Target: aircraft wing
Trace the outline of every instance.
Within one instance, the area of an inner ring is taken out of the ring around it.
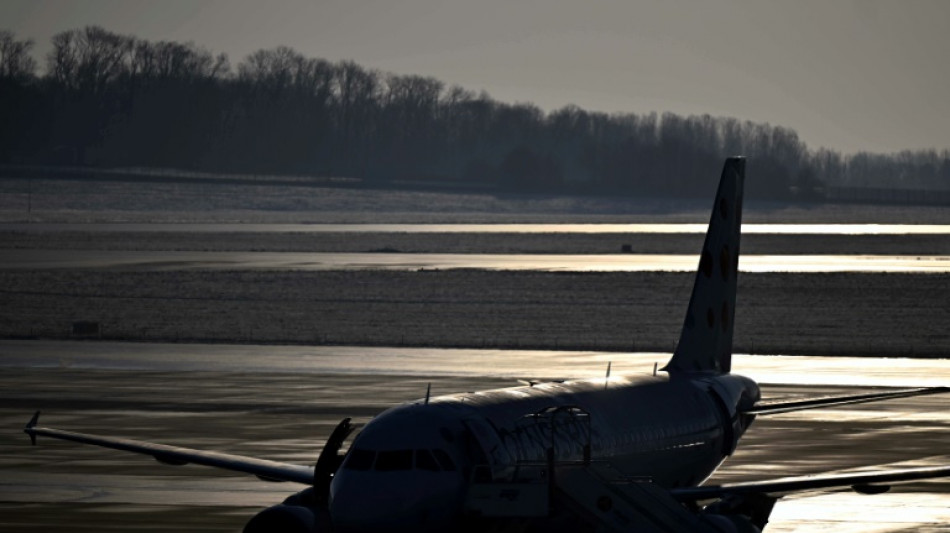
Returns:
[[[198,464],[254,475],[266,481],[293,482],[309,485],[314,484],[314,467],[272,461],[244,456],[192,449],[128,439],[93,435],[36,426],[40,412],[37,412],[24,429],[34,445],[39,435],[152,456],[160,462],[173,465]]]
[[[694,501],[718,498],[726,496],[757,493],[778,496],[788,493],[824,489],[849,487],[858,492],[869,494],[885,492],[889,489],[888,483],[902,482],[944,477],[950,476],[950,466],[941,466],[887,470],[872,472],[820,475],[783,478],[772,480],[672,489],[671,494],[680,501]]]
[[[950,392],[950,387],[930,387],[921,388],[894,390],[876,393],[790,400],[791,401],[762,402],[755,404],[752,408],[742,411],[743,414],[754,415],[767,415],[793,412],[803,410],[870,402],[891,399]]]

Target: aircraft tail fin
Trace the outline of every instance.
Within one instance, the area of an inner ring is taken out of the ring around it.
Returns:
[[[733,157],[726,160],[722,173],[703,247],[691,297],[678,344],[672,357],[664,370],[672,372],[701,373],[729,373],[731,369],[731,360],[736,297],[745,159],[741,157]]]

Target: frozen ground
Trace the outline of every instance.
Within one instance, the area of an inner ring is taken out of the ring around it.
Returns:
[[[698,254],[703,242],[703,234],[608,233],[500,233],[310,232],[228,232],[222,233],[175,231],[88,231],[78,228],[67,231],[0,231],[0,250],[97,250],[120,251],[225,251],[370,253],[513,254],[606,254],[621,253],[626,245],[632,253],[665,254]],[[824,254],[855,255],[950,255],[950,236],[942,234],[898,235],[845,235],[749,234],[742,237],[743,254],[774,255]]]
[[[684,222],[703,223],[708,220],[710,200],[658,200],[605,197],[572,197],[541,195],[499,195],[479,193],[447,193],[349,188],[246,185],[211,183],[158,183],[2,178],[0,182],[0,222],[234,222],[257,223],[484,223],[516,222],[530,223],[609,222]],[[851,205],[772,204],[747,202],[745,222],[770,223],[889,223],[950,224],[950,207]]]
[[[0,266],[0,336],[70,338],[74,321],[97,321],[103,338],[139,340],[374,345],[573,348],[669,351],[676,342],[692,280],[691,273],[590,273],[492,272],[469,270],[410,272],[183,271],[168,263],[164,272],[127,272],[107,270],[10,270]],[[950,351],[950,305],[950,275],[855,274],[745,274],[741,275],[736,335],[740,350],[759,353],[808,353],[916,356],[946,356]],[[701,234],[577,234],[453,233],[168,232],[0,231],[0,257],[12,257],[24,250],[131,250],[135,251],[210,250],[342,252],[573,253],[618,253],[625,243],[636,253],[698,253]],[[285,216],[291,211],[265,211],[275,190],[256,191],[255,187],[148,184],[101,183],[103,190],[82,191],[91,184],[65,181],[43,189],[50,212],[80,217],[111,216],[106,204],[120,201],[130,218],[172,214],[203,220],[247,208],[253,217]],[[307,213],[321,216],[351,206],[356,217],[371,216],[366,205],[397,218],[427,206],[440,216],[459,212],[524,217],[552,217],[552,205],[569,212],[557,199],[501,199],[481,195],[383,194],[378,191],[326,189],[302,187],[299,201],[319,210]],[[833,253],[948,254],[947,235],[751,235],[743,236],[743,253]],[[616,213],[616,205],[604,199],[605,213]],[[171,203],[181,202],[180,211],[161,211]],[[519,205],[527,214],[514,214]],[[275,209],[283,199],[273,197]]]
[[[677,338],[693,278],[692,273],[562,273],[462,270],[413,272],[397,271],[162,271],[158,272],[80,271],[0,271],[0,337],[71,338],[74,321],[98,321],[103,339],[324,344],[550,348],[671,351]],[[946,357],[950,352],[950,274],[741,274],[735,324],[737,350],[756,353],[798,353]]]

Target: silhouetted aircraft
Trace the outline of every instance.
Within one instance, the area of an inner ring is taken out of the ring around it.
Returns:
[[[731,363],[745,159],[729,158],[724,165],[679,342],[667,366],[651,375],[616,376],[600,379],[543,383],[510,388],[427,398],[386,410],[367,424],[353,440],[345,456],[339,450],[354,428],[347,418],[336,427],[313,467],[110,437],[90,435],[37,426],[38,412],[24,429],[34,441],[39,435],[150,455],[161,462],[178,465],[194,463],[247,473],[269,480],[299,483],[308,487],[280,504],[258,513],[244,531],[357,531],[548,530],[748,532],[764,529],[776,500],[786,493],[845,486],[864,493],[884,492],[894,482],[950,476],[950,466],[815,476],[709,486],[702,484],[731,453],[756,417],[802,410],[945,392],[946,386],[781,402],[761,402],[759,388],[753,380],[731,373]]]

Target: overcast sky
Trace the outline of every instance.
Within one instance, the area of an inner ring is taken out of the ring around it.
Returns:
[[[508,102],[531,102],[548,111],[571,103],[594,111],[647,113],[653,111],[726,116],[792,127],[812,149],[822,146],[849,152],[950,147],[950,1],[762,0],[711,1],[425,0],[0,0],[0,27],[35,40],[37,57],[45,57],[53,33],[92,24],[151,40],[191,41],[212,51],[228,53],[233,66],[254,50],[287,44],[308,56],[334,60],[349,59],[387,72],[427,75],[474,90],[485,90],[496,99]]]

